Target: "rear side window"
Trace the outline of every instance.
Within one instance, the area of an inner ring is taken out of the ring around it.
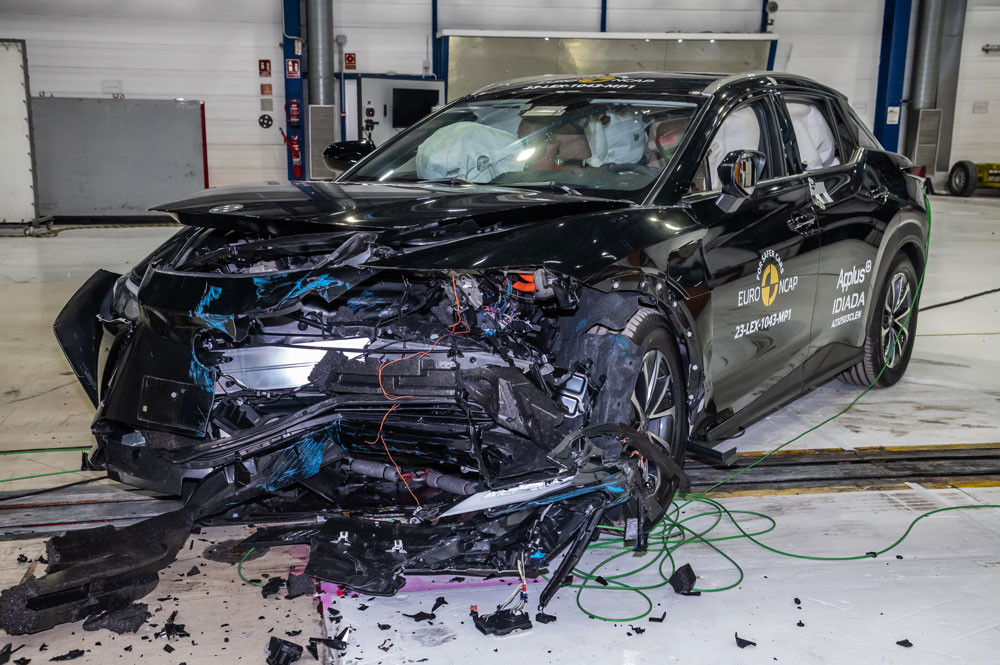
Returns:
[[[846,161],[830,119],[830,111],[823,99],[787,99],[786,105],[794,132],[798,151],[799,164],[802,170],[806,172],[840,165]]]

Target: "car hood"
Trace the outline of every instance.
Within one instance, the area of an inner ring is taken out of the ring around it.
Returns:
[[[304,182],[288,183],[266,182],[210,189],[185,199],[158,206],[153,210],[169,212],[181,223],[192,226],[272,232],[363,231],[383,231],[413,229],[433,224],[435,228],[470,220],[482,227],[499,223],[514,224],[631,207],[631,202],[533,190],[479,185]]]

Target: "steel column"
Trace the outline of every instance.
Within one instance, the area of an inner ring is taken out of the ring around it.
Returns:
[[[874,135],[887,150],[897,151],[899,140],[899,123],[902,103],[910,20],[912,5],[911,0],[885,0],[874,120]],[[889,123],[889,111],[891,107],[895,107],[893,123]]]

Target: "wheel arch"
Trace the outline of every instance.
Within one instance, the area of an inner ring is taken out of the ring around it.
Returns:
[[[924,272],[927,260],[927,247],[929,228],[925,211],[905,210],[899,212],[890,222],[883,234],[883,241],[880,245],[875,262],[876,276],[873,282],[870,300],[871,304],[881,291],[893,260],[901,252],[910,259],[919,278]],[[867,330],[878,308],[871,305],[867,308],[864,330]]]

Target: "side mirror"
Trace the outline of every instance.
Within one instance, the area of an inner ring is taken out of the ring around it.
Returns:
[[[765,155],[758,151],[746,150],[735,150],[728,153],[718,166],[717,173],[722,191],[716,203],[723,211],[728,213],[736,210],[744,200],[753,194],[765,163]]]
[[[375,147],[373,142],[366,140],[359,140],[355,141],[344,141],[331,144],[323,151],[323,160],[327,167],[333,171],[342,172],[346,170],[351,166],[373,151]]]

